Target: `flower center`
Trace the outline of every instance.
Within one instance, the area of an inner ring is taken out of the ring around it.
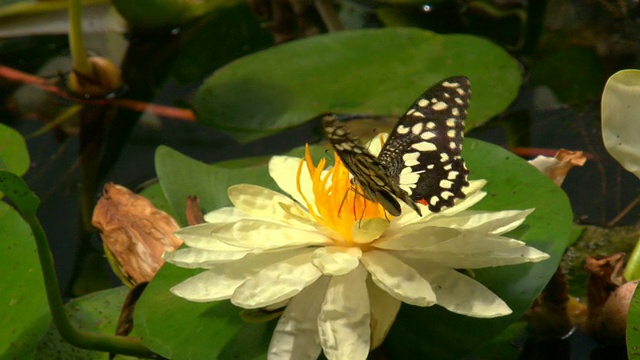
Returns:
[[[384,208],[378,203],[366,199],[360,187],[353,184],[349,172],[337,154],[334,154],[335,163],[334,167],[328,169],[323,173],[326,163],[326,159],[322,158],[316,167],[314,164],[307,144],[305,151],[305,158],[301,160],[297,175],[297,185],[298,191],[304,199],[311,215],[317,221],[341,234],[346,245],[353,245],[353,227],[358,221],[376,218],[390,218],[390,215],[386,214]],[[301,191],[300,177],[304,164],[306,166],[311,178],[315,200],[315,208]]]

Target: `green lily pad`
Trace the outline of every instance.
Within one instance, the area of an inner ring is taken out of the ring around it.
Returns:
[[[627,321],[626,340],[628,356],[629,360],[636,360],[640,359],[640,327],[638,326],[640,323],[640,286],[635,291],[630,303]]]
[[[186,225],[186,201],[189,196],[197,196],[200,202],[201,208],[211,210],[230,205],[226,190],[230,185],[242,182],[265,184],[273,188],[277,187],[265,171],[268,158],[258,158],[252,159],[252,166],[245,162],[246,167],[240,167],[234,162],[221,163],[210,165],[194,160],[167,147],[161,146],[157,149],[155,157],[156,171],[162,185],[164,193],[174,211],[177,220],[181,225]]]
[[[500,296],[513,310],[512,315],[491,319],[477,319],[454,314],[436,306],[427,309],[404,305],[386,341],[393,358],[424,358],[453,359],[465,354],[483,345],[520,317],[530,306],[535,298],[542,290],[557,268],[563,253],[573,239],[571,207],[565,193],[525,161],[497,146],[467,138],[463,154],[474,179],[488,179],[488,184],[484,189],[489,194],[473,208],[477,210],[536,209],[519,228],[508,234],[550,254],[551,258],[540,263],[474,270],[476,279]]]
[[[400,116],[426,88],[449,76],[464,75],[470,77],[474,94],[467,124],[468,128],[477,126],[503,111],[516,96],[521,82],[521,76],[517,63],[503,49],[484,39],[468,35],[440,35],[427,31],[405,28],[389,28],[385,29],[346,31],[292,42],[241,58],[216,71],[196,93],[195,110],[200,122],[225,130],[265,133],[298,125],[324,112],[352,113]]]
[[[30,165],[30,160],[25,140],[16,130],[4,124],[0,124],[0,157],[4,162],[7,170],[21,176],[26,173]]]
[[[2,307],[0,314],[0,359],[33,359],[36,345],[40,338],[45,332],[50,321],[50,317],[35,242],[29,226],[15,210],[4,202],[0,202],[0,248],[0,271],[3,275],[3,289],[0,293],[0,303]]]
[[[81,331],[113,335],[116,330],[120,309],[129,291],[126,286],[119,287],[97,292],[71,300],[65,306],[66,311],[73,325]],[[103,360],[109,359],[109,354],[104,352],[81,349],[67,343],[59,334],[52,324],[49,329],[38,344],[36,356],[37,359],[52,359]],[[135,357],[118,355],[115,359],[138,359]]]
[[[473,139],[467,139],[464,152],[473,178],[486,178],[489,182],[486,188],[488,195],[475,209],[496,210],[536,208],[523,225],[510,234],[550,254],[552,258],[540,263],[476,270],[476,277],[506,301],[513,310],[513,315],[495,319],[474,319],[448,312],[437,306],[426,308],[403,306],[384,346],[390,358],[399,359],[436,358],[441,359],[459,357],[486,343],[515,321],[527,309],[555,271],[562,255],[570,240],[572,215],[568,201],[564,193],[525,161],[499,147]],[[192,303],[170,294],[169,288],[200,271],[166,265],[158,273],[139,302],[136,314],[137,329],[146,345],[163,356],[177,359],[198,358],[216,358],[220,359],[243,358],[265,358],[273,322],[258,325],[244,323],[239,316],[240,309],[234,307],[227,301],[208,303]],[[224,174],[219,166],[203,166],[199,169],[194,168],[188,174],[176,175],[180,169],[173,169],[174,176],[183,176],[193,188],[189,191],[220,186],[215,196],[226,194],[226,181],[213,182],[212,168]],[[273,185],[268,177],[266,165],[249,167],[253,175],[246,177],[241,181],[269,187]],[[161,182],[166,180],[160,175]]]
[[[602,96],[602,134],[605,146],[610,154],[626,169],[638,177],[640,176],[640,70],[622,70],[611,76],[605,86]]]

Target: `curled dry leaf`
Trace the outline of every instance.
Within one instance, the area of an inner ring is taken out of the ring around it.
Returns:
[[[92,224],[100,230],[107,254],[113,258],[116,264],[110,261],[115,273],[120,276],[124,283],[130,286],[143,282],[151,280],[164,262],[162,258],[163,252],[176,250],[183,242],[172,234],[180,228],[173,218],[164,212],[156,209],[149,200],[132,192],[124,187],[111,183],[104,186],[103,195],[94,209]]]
[[[572,333],[574,327],[569,312],[570,297],[568,293],[568,288],[566,278],[561,267],[558,267],[556,272],[532,306],[524,315],[529,325],[531,332],[538,337],[551,338],[563,338]]]
[[[543,156],[539,156],[534,159],[529,161],[529,163],[538,169],[542,173],[550,179],[557,185],[561,185],[570,169],[575,166],[583,166],[586,161],[586,158],[582,151],[571,151],[564,149],[560,149],[555,155],[554,157]]]
[[[623,276],[624,253],[619,253],[601,259],[587,258],[585,269],[590,273],[587,291],[588,303],[588,308],[586,330],[595,338],[605,343],[614,344],[624,343],[625,337],[627,316],[632,295],[637,285],[637,281],[626,283]]]
[[[201,209],[199,200],[197,196],[188,196],[186,204],[186,214],[187,222],[189,226],[205,223],[204,216]]]

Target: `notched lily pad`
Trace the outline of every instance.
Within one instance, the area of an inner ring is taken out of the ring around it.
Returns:
[[[530,305],[556,270],[562,254],[571,240],[571,209],[565,193],[525,161],[499,147],[469,138],[465,144],[464,154],[474,179],[488,179],[487,196],[473,209],[496,210],[537,208],[523,224],[510,234],[551,255],[550,259],[534,264],[525,264],[503,268],[481,269],[476,271],[476,278],[505,300],[514,312],[509,316],[493,319],[476,319],[453,314],[439,307],[423,308],[403,305],[385,343],[385,352],[391,358],[456,358],[487,342],[516,320]],[[248,324],[241,321],[240,310],[226,301],[207,303],[193,303],[172,295],[168,289],[200,271],[166,265],[160,270],[143,295],[136,311],[136,327],[148,347],[164,356],[175,358],[265,358],[274,322],[263,324]],[[226,182],[211,182],[210,169],[202,167],[188,173],[191,189],[207,189],[218,194],[226,194]],[[266,186],[266,179],[246,177],[241,181]],[[250,169],[267,173],[265,164]],[[173,168],[173,173],[180,173],[180,169]],[[212,203],[204,210],[213,210]],[[176,328],[185,329],[177,334]],[[168,178],[160,176],[161,182]]]
[[[215,72],[197,92],[195,102],[195,108],[199,121],[223,130],[265,132],[288,128],[302,123],[324,112],[371,114],[399,116],[427,88],[446,77],[454,75],[466,75],[471,79],[473,91],[472,104],[467,124],[468,129],[476,126],[504,110],[516,96],[521,82],[521,76],[517,63],[501,48],[484,39],[468,35],[440,35],[422,30],[402,28],[348,31],[296,41],[260,52],[237,60]]]

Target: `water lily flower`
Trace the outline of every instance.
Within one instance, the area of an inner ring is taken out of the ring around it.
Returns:
[[[396,218],[387,214],[381,205],[367,200],[352,189],[349,173],[336,155],[334,168],[327,168],[324,158],[315,166],[308,150],[304,159],[277,155],[269,161],[269,174],[287,195],[258,186],[245,184],[230,186],[228,194],[233,206],[216,210],[206,215],[206,223],[181,229],[176,234],[189,247],[165,255],[166,261],[182,267],[207,269],[171,288],[172,293],[191,301],[204,302],[230,299],[234,305],[247,309],[270,308],[286,305],[273,334],[268,353],[269,359],[316,359],[322,350],[328,359],[365,359],[369,351],[382,343],[394,320],[402,302],[423,307],[438,305],[458,314],[482,318],[502,316],[511,313],[509,306],[486,287],[455,269],[472,269],[541,261],[548,258],[547,254],[527,246],[522,242],[501,235],[518,227],[533,210],[513,210],[492,212],[467,210],[486,195],[481,189],[486,181],[472,181],[466,192],[468,196],[450,208],[434,214],[421,204],[422,218],[403,203],[402,214]]]

